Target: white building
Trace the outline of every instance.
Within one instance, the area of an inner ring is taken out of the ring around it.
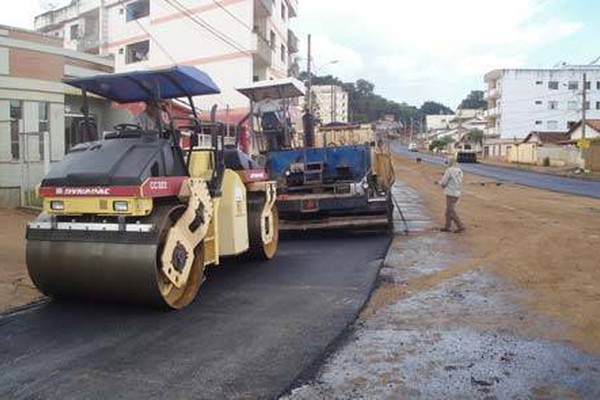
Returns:
[[[450,129],[451,122],[455,117],[455,115],[450,114],[448,115],[426,115],[426,125],[427,131],[431,132],[435,131],[444,130]]]
[[[532,131],[567,131],[581,118],[583,103],[583,84],[584,72],[587,76],[586,92],[587,96],[586,106],[588,118],[600,118],[600,66],[593,65],[583,66],[574,66],[566,65],[559,68],[547,69],[512,69],[494,70],[486,74],[484,79],[487,86],[486,97],[488,104],[486,115],[488,123],[486,135],[498,135],[503,138],[524,138]]]
[[[322,124],[328,124],[334,122],[348,122],[348,94],[342,87],[335,85],[317,85],[312,87],[312,91],[316,101],[316,111],[317,117],[321,120]]]
[[[245,86],[253,81],[285,77],[296,69],[294,54],[298,52],[296,35],[290,30],[290,20],[297,16],[298,0],[233,0],[227,1],[201,0],[74,0],[71,5],[36,16],[35,26],[38,31],[63,39],[65,47],[103,55],[113,55],[115,59],[115,71],[120,72],[138,69],[163,68],[178,64],[193,65],[207,72],[221,88],[222,94],[198,99],[198,105],[206,110],[216,102],[222,110],[227,109],[231,115],[244,115],[248,107],[247,99],[235,91],[235,87]]]

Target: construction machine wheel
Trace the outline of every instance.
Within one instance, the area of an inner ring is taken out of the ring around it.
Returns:
[[[191,303],[195,298],[201,285],[204,281],[204,266],[203,243],[200,243],[194,250],[194,259],[191,270],[186,283],[181,288],[177,288],[168,278],[163,271],[161,260],[162,253],[169,229],[174,225],[186,209],[182,206],[171,210],[162,229],[160,242],[156,256],[157,256],[157,284],[164,302],[170,307],[174,309],[182,309]]]
[[[28,271],[36,287],[46,295],[57,298],[83,299],[151,305],[180,309],[191,303],[197,294],[204,279],[203,248],[202,243],[194,249],[194,261],[187,282],[179,288],[174,287],[163,274],[160,260],[168,232],[186,208],[182,205],[157,206],[145,222],[153,221],[158,230],[157,234],[146,240],[132,234],[114,239],[103,233],[83,232],[75,239],[76,232],[69,232],[68,237],[59,232],[55,233],[32,234],[28,237],[26,253]]]
[[[273,204],[270,217],[273,221],[273,225],[272,240],[266,243],[263,240],[262,228],[263,224],[269,225],[267,220],[263,216],[263,211],[265,203],[265,198],[264,194],[258,193],[252,193],[248,195],[248,217],[249,249],[247,254],[251,259],[264,260],[272,260],[277,250],[279,235],[279,218],[276,204]],[[266,232],[270,234],[271,232]]]

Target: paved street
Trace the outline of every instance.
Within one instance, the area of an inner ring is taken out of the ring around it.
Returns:
[[[556,176],[528,171],[519,170],[514,168],[493,166],[480,164],[461,164],[461,168],[466,172],[472,173],[488,177],[502,181],[515,183],[527,186],[564,193],[586,196],[596,198],[600,198],[600,181],[596,181]],[[393,150],[398,154],[413,158],[420,157],[427,162],[439,165],[443,165],[444,161],[444,157],[430,155],[421,153],[409,152],[407,148],[399,145],[395,145]]]
[[[0,318],[0,398],[89,399],[128,398],[151,399],[272,398],[288,388],[296,377],[312,365],[327,347],[354,318],[368,296],[389,241],[386,236],[370,236],[294,238],[282,242],[276,260],[270,263],[231,262],[211,274],[196,302],[182,312],[159,312],[147,309],[79,304],[50,303],[29,311]]]

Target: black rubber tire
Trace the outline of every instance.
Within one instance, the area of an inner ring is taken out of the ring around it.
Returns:
[[[250,259],[259,260],[270,260],[274,258],[277,249],[279,236],[279,219],[276,205],[274,204],[272,209],[274,221],[273,222],[274,230],[273,235],[273,240],[267,244],[263,243],[261,231],[261,216],[265,201],[265,197],[263,193],[250,193],[248,196],[248,218],[249,248],[247,255]]]

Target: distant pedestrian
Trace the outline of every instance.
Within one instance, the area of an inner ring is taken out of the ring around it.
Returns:
[[[452,222],[455,222],[456,228],[455,233],[463,232],[465,228],[456,211],[456,204],[458,203],[461,193],[461,188],[463,176],[463,172],[462,171],[454,159],[448,159],[448,168],[446,169],[441,181],[439,183],[442,187],[446,196],[445,226],[440,230],[443,232],[451,232]]]

